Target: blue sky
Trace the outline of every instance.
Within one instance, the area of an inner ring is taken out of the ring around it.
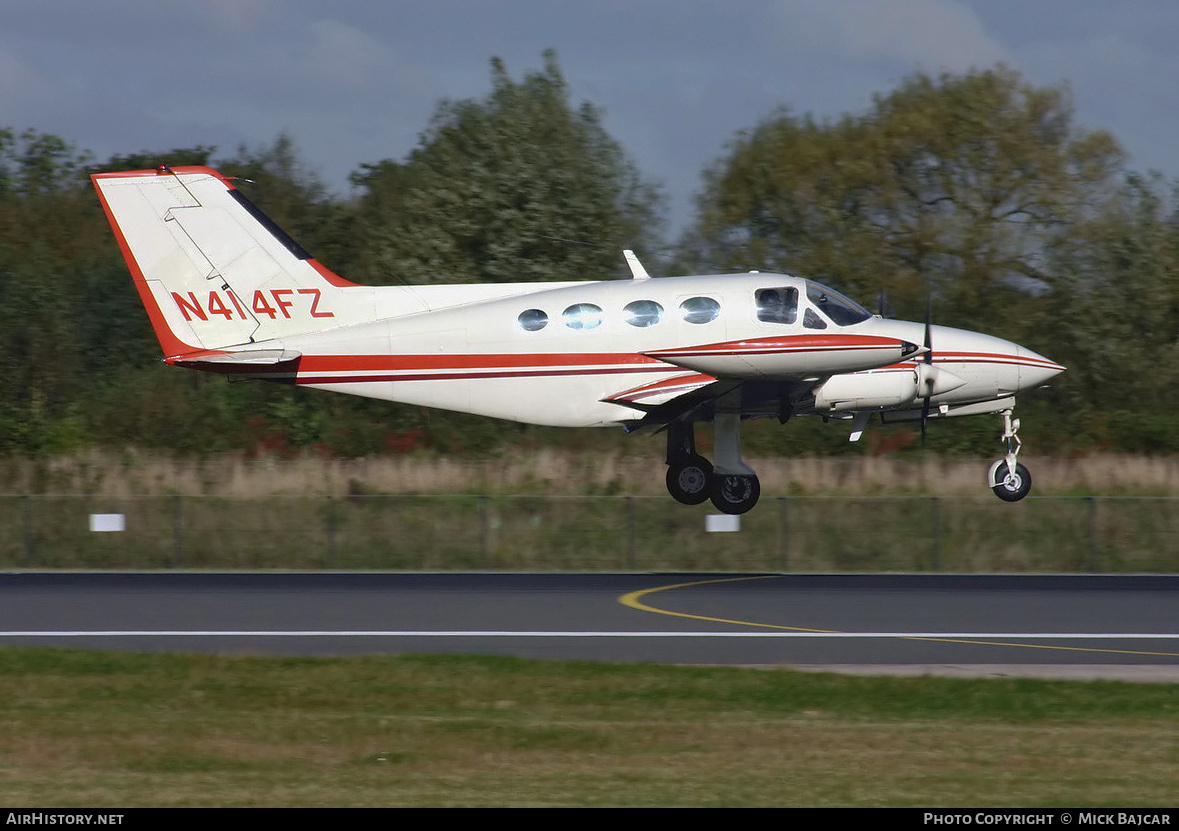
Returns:
[[[541,66],[544,49],[556,49],[576,103],[587,99],[604,110],[606,129],[620,142],[645,176],[663,183],[673,231],[689,220],[702,169],[723,155],[727,142],[780,107],[825,118],[866,109],[874,93],[887,92],[915,70],[960,72],[1006,62],[1034,84],[1070,86],[1080,126],[1111,130],[1131,155],[1131,167],[1179,177],[1174,141],[1179,128],[1179,3],[1165,0],[638,0],[187,0],[183,4],[156,0],[0,0],[0,126],[54,133],[99,156],[208,144],[230,156],[240,145],[261,146],[285,131],[293,135],[307,164],[337,192],[347,192],[347,176],[362,163],[404,157],[416,144],[439,100],[478,97],[488,93],[490,58],[501,56],[514,77]]]

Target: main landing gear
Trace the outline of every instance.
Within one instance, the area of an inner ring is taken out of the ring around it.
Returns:
[[[754,471],[744,464],[740,454],[740,411],[726,411],[718,409],[714,419],[715,441],[715,463],[711,463],[696,452],[694,437],[694,425],[690,422],[673,422],[668,426],[667,487],[672,497],[683,504],[696,505],[710,499],[718,510],[727,514],[743,514],[755,506],[760,496],[760,483]]]
[[[1012,410],[1003,410],[1004,430],[1001,439],[1005,442],[1007,451],[1005,457],[991,465],[988,474],[988,484],[999,498],[1005,501],[1013,502],[1023,499],[1031,490],[1032,480],[1027,468],[1016,462],[1021,445],[1017,434],[1020,424],[1019,419],[1012,419]]]
[[[668,425],[667,473],[666,482],[669,493],[680,503],[696,506],[708,500],[720,511],[727,514],[742,514],[755,507],[760,496],[760,484],[755,472],[743,462],[740,451],[740,412],[736,409],[725,409],[723,397],[718,403],[714,419],[715,459],[711,463],[696,451],[694,436],[694,424],[689,421],[676,421]],[[1031,491],[1032,478],[1027,468],[1017,461],[1021,443],[1017,434],[1021,422],[1012,418],[1012,409],[1002,411],[1005,426],[1001,438],[1006,444],[1006,456],[990,466],[987,484],[1000,499],[1010,502],[1020,501]]]

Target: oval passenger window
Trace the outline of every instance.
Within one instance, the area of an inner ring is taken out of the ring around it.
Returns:
[[[518,323],[521,328],[527,331],[538,331],[544,328],[548,322],[548,316],[543,310],[537,309],[528,309],[518,315]]]
[[[714,299],[707,297],[691,297],[679,304],[684,321],[695,324],[703,324],[715,320],[719,314],[720,304]]]
[[[587,330],[595,328],[602,323],[602,310],[599,306],[588,303],[579,303],[570,306],[565,309],[562,315],[563,320],[566,326],[575,330]]]
[[[623,308],[624,318],[629,325],[642,328],[654,325],[661,321],[665,310],[659,303],[648,300],[632,301]]]

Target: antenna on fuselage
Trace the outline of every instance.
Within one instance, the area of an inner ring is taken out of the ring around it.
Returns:
[[[634,280],[644,280],[651,279],[649,274],[639,260],[633,250],[625,249],[623,253]]]

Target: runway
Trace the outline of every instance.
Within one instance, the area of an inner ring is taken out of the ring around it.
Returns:
[[[0,646],[14,644],[113,650],[309,655],[424,653],[476,653],[552,659],[769,666],[866,672],[1009,675],[1179,681],[1179,576],[751,575],[622,574],[188,573],[72,573],[14,572],[0,575]]]

